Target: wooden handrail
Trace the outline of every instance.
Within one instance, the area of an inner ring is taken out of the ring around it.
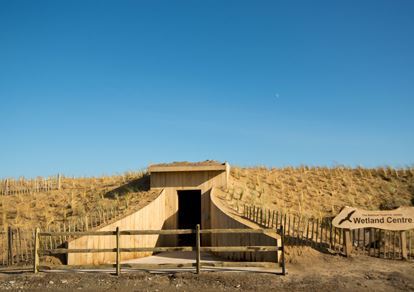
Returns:
[[[200,251],[205,252],[257,252],[276,251],[281,250],[280,247],[274,246],[225,246],[217,247],[219,246],[215,246],[213,247],[202,247],[201,246]]]
[[[121,236],[122,235],[172,235],[189,234],[193,234],[197,233],[195,229],[170,229],[168,230],[128,230],[120,231]]]
[[[112,236],[116,235],[116,231],[70,231],[66,232],[39,232],[39,236],[43,237],[48,236]]]
[[[124,230],[120,231],[120,235],[170,235],[191,234],[195,234],[197,229],[171,229],[169,230]],[[70,231],[66,232],[39,232],[39,236],[43,237],[46,236],[112,236],[116,235],[116,231]],[[204,229],[199,231],[201,235],[202,234],[212,234],[235,233],[262,234],[270,232],[275,232],[275,229]]]
[[[199,231],[202,234],[212,234],[231,233],[241,233],[241,234],[245,233],[252,234],[252,233],[263,234],[269,232],[275,232],[275,230],[273,229],[204,229]]]
[[[253,252],[276,251],[281,250],[281,247],[273,246],[224,246],[222,247],[211,246],[207,247],[200,247],[200,252]],[[182,251],[196,251],[198,247],[186,246],[182,246],[178,247],[153,247],[131,248],[119,248],[119,252],[159,252]],[[46,255],[58,254],[75,253],[96,253],[117,252],[117,248],[97,249],[78,249],[59,248],[55,249],[46,249],[38,252],[41,254]]]

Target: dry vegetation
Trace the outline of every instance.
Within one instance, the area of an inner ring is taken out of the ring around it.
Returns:
[[[72,220],[74,218],[81,218],[92,213],[98,213],[103,210],[116,209],[122,212],[141,207],[154,199],[157,194],[153,192],[149,191],[149,175],[145,171],[129,172],[122,175],[104,177],[78,178],[62,178],[62,186],[60,190],[53,190],[46,192],[33,192],[22,194],[9,195],[0,197],[0,222],[2,229],[8,226],[30,228],[37,226],[45,228],[53,223]]]
[[[412,205],[414,200],[414,168],[403,169],[381,168],[373,169],[336,167],[332,168],[324,168],[320,167],[276,168],[269,169],[262,167],[246,168],[232,167],[229,187],[224,190],[227,194],[227,202],[234,208],[242,211],[244,204],[251,204],[262,207],[308,216],[321,217],[334,215],[345,205],[357,206],[368,209],[390,209],[403,205]],[[8,226],[31,228],[35,226],[46,227],[53,223],[78,218],[110,208],[115,208],[124,212],[141,207],[155,198],[157,194],[149,190],[149,177],[146,171],[125,173],[121,175],[89,178],[62,178],[62,189],[45,192],[29,193],[0,196],[0,225],[3,229]]]
[[[339,167],[329,168],[320,167],[274,168],[270,169],[261,167],[251,168],[244,168],[232,167],[229,187],[224,190],[227,194],[227,199],[230,205],[241,212],[244,204],[253,204],[257,206],[284,211],[301,215],[317,217],[335,216],[344,205],[355,206],[367,209],[392,209],[402,205],[411,206],[414,202],[414,168],[403,169],[381,168],[372,169]]]

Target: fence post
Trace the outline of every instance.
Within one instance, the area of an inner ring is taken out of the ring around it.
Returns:
[[[39,235],[40,229],[38,228],[35,229],[34,240],[34,261],[33,272],[36,273],[38,272],[39,260],[39,255],[38,251],[39,247]]]
[[[369,240],[368,255],[371,256],[373,247],[375,247],[376,243],[375,245],[375,240],[376,240],[374,235],[374,231],[373,228],[370,228],[369,231]],[[374,250],[374,256],[375,254],[375,248]]]
[[[201,257],[200,252],[200,226],[198,223],[196,226],[196,273],[199,274],[200,272],[200,268],[201,266],[200,261]]]
[[[7,236],[8,242],[7,240],[8,246],[8,265],[13,265],[13,232],[12,227],[9,226],[8,229]]]
[[[61,186],[61,176],[59,173],[57,176],[57,189],[60,190]]]
[[[319,222],[319,218],[317,218],[316,223],[316,232],[315,242],[316,246],[318,246],[317,242],[318,244],[319,229],[319,224],[320,226]]]
[[[282,259],[282,275],[286,275],[285,257],[284,244],[284,239],[285,241],[284,237],[285,233],[284,228],[285,227],[281,226],[281,243]]]
[[[407,260],[408,258],[407,248],[406,231],[401,231],[400,234],[401,251],[401,255],[402,259]]]
[[[5,182],[5,193],[4,191],[5,195],[8,195],[9,191],[9,179],[6,179]]]
[[[350,230],[348,229],[344,229],[344,237],[343,235],[344,242],[345,254],[348,258],[351,254],[352,250],[352,246]]]
[[[116,275],[119,276],[121,272],[120,261],[121,263],[120,246],[120,231],[119,227],[116,227]]]

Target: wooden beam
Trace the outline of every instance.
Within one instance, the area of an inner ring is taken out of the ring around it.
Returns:
[[[156,234],[163,235],[169,235],[188,234],[193,234],[196,232],[195,229],[168,229],[164,230],[129,230],[121,231],[120,235],[158,235]]]
[[[120,242],[120,232],[119,227],[116,227],[116,275],[119,276],[121,272],[121,265],[120,267],[121,259]]]
[[[8,264],[9,266],[13,265],[14,261],[13,257],[13,231],[11,226],[8,226],[7,231],[7,243],[8,257],[7,255],[8,260]]]
[[[274,268],[278,268],[278,264],[277,263],[269,262],[233,262],[217,261],[219,262],[213,261],[215,262],[201,262],[202,266],[205,267],[255,267]]]
[[[39,253],[38,248],[39,250],[39,232],[40,232],[39,228],[37,228],[35,229],[34,240],[34,261],[33,272],[36,273],[38,272],[39,262]]]
[[[92,253],[111,252],[116,252],[116,248],[98,249],[70,249],[62,248],[58,248],[56,249],[48,249],[40,251],[39,250],[39,254],[46,255],[58,254],[75,253]]]
[[[282,249],[280,247],[272,246],[226,246],[222,247],[200,247],[200,251],[205,252],[254,252],[273,251],[277,251]],[[113,252],[117,252],[117,248],[95,249],[73,249],[60,248],[56,249],[48,249],[38,252],[43,255],[59,254],[74,253],[96,253]],[[189,246],[185,246],[183,247],[151,247],[129,248],[119,248],[119,252],[156,252],[179,251],[195,251],[197,248]]]
[[[255,252],[272,251],[276,251],[280,250],[279,247],[273,246],[226,246],[222,247],[200,247],[201,252]]]
[[[285,275],[286,275],[286,269],[285,260],[286,262],[285,255],[285,251],[284,247],[285,243],[285,233],[284,228],[285,227],[281,226],[281,243],[282,261],[282,274]]]
[[[268,233],[272,232],[273,233],[276,231],[272,229],[249,229],[245,228],[247,229],[208,229],[200,230],[201,235],[202,234],[215,233],[213,234],[228,233],[250,233],[248,234],[254,233],[261,234]]]
[[[79,232],[81,231],[70,231],[66,232],[41,232],[40,231],[39,236],[84,236],[111,236],[116,235],[116,232],[114,231],[85,231]]]
[[[201,257],[200,252],[200,226],[198,223],[196,226],[196,273],[199,274],[200,272],[200,267],[201,269],[200,262]]]
[[[201,261],[200,265],[204,267],[255,267],[272,268],[276,268],[279,266],[275,263],[271,262],[237,262],[225,261],[205,262]],[[196,267],[196,263],[183,263],[179,264],[165,263],[156,264],[140,263],[124,263],[126,264],[121,264],[121,268],[152,269],[160,269],[183,268],[189,268]],[[114,268],[117,264],[103,264],[99,265],[45,265],[39,266],[39,270],[68,270],[87,269],[94,270],[109,269]]]
[[[351,256],[352,248],[351,236],[350,231],[349,229],[345,229],[343,230],[344,236],[343,235],[344,243],[345,254],[347,257]]]
[[[170,230],[126,230],[120,231],[120,235],[167,235],[190,234],[195,234],[197,230],[193,229],[172,229]],[[116,235],[116,231],[70,231],[66,232],[40,232],[39,236],[43,237],[50,236],[111,236]],[[255,233],[260,234],[276,232],[272,229],[203,229],[205,230],[200,230],[200,234],[204,234],[213,233],[217,234],[226,233]]]
[[[406,260],[408,259],[407,246],[407,240],[406,231],[401,231],[400,235],[401,249],[401,255],[402,259]]]
[[[189,166],[151,166],[149,167],[149,171],[150,173],[159,172],[184,172],[205,171],[226,171],[226,166],[225,164],[221,164],[219,165]]]

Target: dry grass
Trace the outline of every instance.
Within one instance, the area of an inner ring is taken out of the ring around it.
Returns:
[[[241,210],[245,203],[272,209],[281,210],[308,216],[320,217],[336,215],[343,206],[355,206],[367,209],[391,209],[403,205],[412,205],[414,201],[414,168],[401,169],[383,168],[370,169],[338,167],[330,168],[320,167],[274,168],[270,169],[261,167],[249,168],[243,168],[233,167],[231,171],[231,178],[229,186],[225,191],[228,195],[227,200],[233,208]]]
[[[249,168],[232,167],[229,187],[224,190],[227,194],[227,202],[235,209],[242,210],[245,203],[263,207],[296,213],[307,216],[322,217],[335,215],[344,205],[356,206],[367,209],[389,209],[403,205],[412,205],[414,196],[414,168],[400,169],[384,168],[370,169],[358,168],[354,169],[342,167],[328,168],[313,168],[307,167],[271,169],[261,167]],[[46,227],[52,223],[79,217],[108,208],[115,208],[127,210],[138,208],[146,204],[155,198],[157,194],[149,190],[149,177],[145,170],[114,176],[83,178],[63,178],[61,190],[45,192],[14,195],[0,196],[0,225],[3,229],[8,226],[31,228],[37,226]]]
[[[129,172],[122,175],[102,177],[80,178],[62,178],[62,189],[45,192],[2,196],[0,198],[0,223],[2,228],[9,226],[31,228],[36,226],[45,227],[49,226],[53,222],[60,222],[82,217],[90,213],[99,212],[104,209],[112,208],[121,209],[121,211],[142,206],[155,198],[156,193],[149,191],[149,177],[145,171]]]

